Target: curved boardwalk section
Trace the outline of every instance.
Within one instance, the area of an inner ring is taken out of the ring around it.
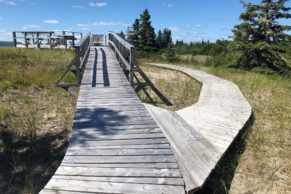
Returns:
[[[41,193],[131,193],[135,194],[140,193],[174,193],[176,194],[185,193],[184,183],[173,152],[166,137],[140,100],[126,78],[112,50],[106,47],[91,47],[89,58],[85,70],[78,99],[74,120],[73,129],[68,149],[64,158],[59,168]]]
[[[148,109],[164,132],[169,140],[175,152],[185,183],[187,192],[194,191],[202,187],[209,175],[235,138],[248,121],[251,115],[251,107],[237,86],[233,83],[201,71],[185,67],[165,64],[151,64],[156,66],[170,69],[182,72],[199,81],[202,85],[199,101],[195,104],[179,111],[173,112],[158,108],[150,105],[146,105]]]

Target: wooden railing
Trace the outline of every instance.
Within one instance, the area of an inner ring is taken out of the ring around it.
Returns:
[[[79,32],[63,31],[58,32],[54,31],[14,31],[13,34],[14,47],[29,48],[54,48],[58,46],[63,46],[66,48],[69,46],[74,49],[75,43],[75,42],[81,39],[82,39],[83,34]],[[68,45],[68,42],[71,42],[71,45]]]
[[[87,61],[90,50],[91,40],[90,34],[89,34],[75,44],[74,50],[75,54],[74,57],[68,65],[65,71],[61,77],[57,82],[56,85],[60,87],[62,87],[68,89],[68,87],[77,86],[81,83],[82,73],[82,71],[85,67],[86,61]],[[76,76],[77,80],[77,84],[67,84],[61,83],[61,82],[68,72],[72,71]],[[72,68],[75,66],[75,69]]]
[[[154,101],[153,100],[145,88],[150,87],[163,102],[168,105],[172,105],[172,103],[158,90],[147,76],[140,67],[136,61],[136,52],[135,47],[126,41],[117,34],[109,31],[108,36],[108,45],[113,49],[116,54],[116,56],[121,65],[129,80],[131,85],[132,85],[137,93],[142,90],[143,90],[147,97],[152,101]]]
[[[127,72],[129,72],[129,80],[132,85],[133,85],[134,74],[134,69],[136,66],[135,57],[136,59],[135,52],[136,54],[135,48],[134,46],[127,42],[118,35],[115,33],[109,32],[108,35],[108,45],[113,49],[116,54],[117,59],[121,62],[122,66],[123,69]]]

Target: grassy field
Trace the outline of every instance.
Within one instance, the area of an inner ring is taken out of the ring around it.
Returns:
[[[235,69],[219,67],[206,67],[196,64],[187,64],[183,65],[205,71],[236,83],[250,103],[253,109],[254,121],[249,130],[250,131],[245,139],[246,143],[245,150],[240,157],[231,160],[224,163],[220,170],[224,171],[229,168],[234,168],[234,175],[223,174],[222,177],[218,177],[221,183],[219,186],[224,188],[217,188],[218,193],[222,191],[236,194],[239,193],[280,193],[284,194],[290,192],[291,162],[290,163],[291,129],[291,80],[275,74],[263,74],[256,72],[251,72]],[[147,68],[146,64],[150,60],[140,60],[144,67],[145,71],[151,73]],[[171,82],[172,78],[166,76],[161,78],[165,82]],[[184,89],[176,88],[174,93],[168,95],[183,92]],[[166,89],[164,85],[159,85],[161,90]],[[175,80],[179,83],[179,77]],[[187,97],[192,97],[188,93]],[[225,185],[230,185],[230,189]],[[163,70],[158,71],[163,73]],[[173,97],[169,96],[170,100]]]
[[[44,185],[56,169],[65,153],[69,133],[71,129],[72,115],[75,104],[75,99],[61,89],[55,87],[55,83],[65,68],[67,63],[72,59],[73,53],[69,51],[57,50],[31,50],[9,49],[0,49],[0,151],[0,193],[37,193]]]

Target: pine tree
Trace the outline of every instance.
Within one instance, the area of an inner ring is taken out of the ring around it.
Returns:
[[[290,35],[286,34],[286,31],[291,30],[291,27],[287,25],[281,25],[278,20],[281,19],[287,19],[291,18],[291,14],[289,14],[290,8],[286,7],[285,4],[288,0],[261,0],[261,3],[258,5],[241,1],[246,9],[246,11],[241,14],[240,19],[244,21],[235,27],[234,31],[235,48],[241,51],[241,55],[238,60],[238,65],[245,68],[251,69],[258,66],[265,66],[277,71],[286,71],[290,70],[285,60],[281,56],[281,51],[278,47],[279,43],[286,41],[290,38]]]
[[[136,19],[132,26],[132,31],[131,31],[129,36],[128,38],[130,43],[134,45],[135,47],[139,48],[139,41],[140,27],[140,23],[139,19]]]
[[[159,50],[163,48],[162,45],[162,33],[160,29],[157,34],[157,38],[156,41],[158,50]]]
[[[171,30],[166,28],[163,30],[162,39],[162,48],[167,48],[169,44],[172,44],[172,37]]]
[[[156,37],[155,32],[150,20],[151,17],[149,13],[148,9],[144,9],[146,10],[141,14],[140,19],[141,23],[140,27],[139,40],[139,47],[143,52],[148,53],[152,52],[156,50]]]

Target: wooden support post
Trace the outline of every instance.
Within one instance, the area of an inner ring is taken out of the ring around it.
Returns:
[[[49,38],[48,42],[50,46],[51,49],[52,47],[51,40],[52,32],[49,33]]]
[[[77,79],[77,83],[79,84],[81,83],[81,79],[80,64],[81,64],[80,59],[80,47],[76,47],[75,50],[76,64]]]
[[[27,36],[27,32],[24,32],[25,46],[27,49],[28,47]]]
[[[13,38],[14,46],[17,47],[17,41],[16,32],[13,32]]]
[[[73,31],[72,35],[73,34],[72,47],[76,46],[75,45],[75,33]]]
[[[37,48],[40,48],[39,36],[39,32],[36,33],[37,37]]]
[[[134,75],[135,59],[135,49],[136,48],[132,47],[130,49],[130,74],[129,76],[130,80],[130,84],[133,85],[134,83]]]

